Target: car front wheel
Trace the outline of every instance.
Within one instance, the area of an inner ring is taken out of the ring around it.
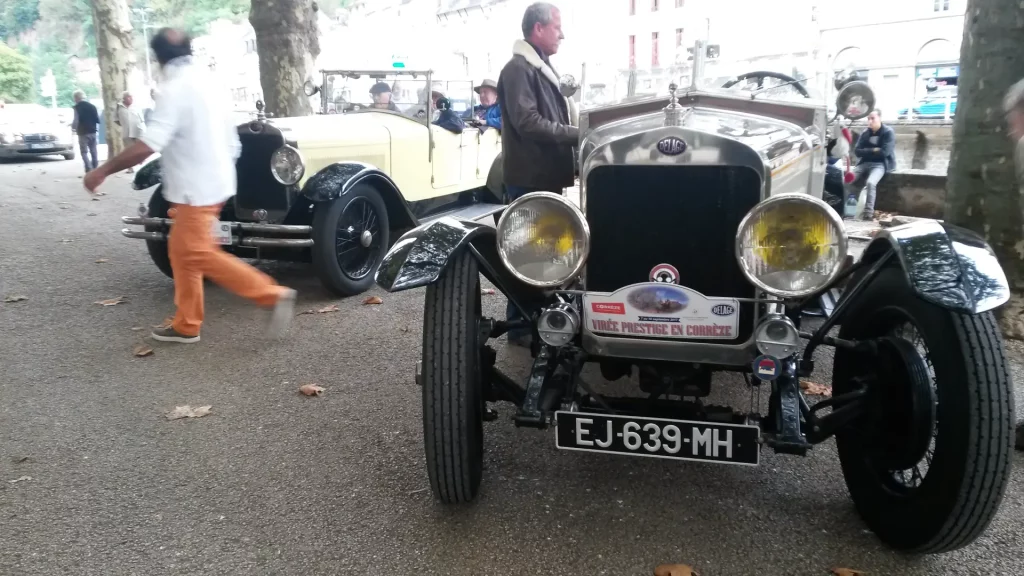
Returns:
[[[314,245],[312,251],[313,263],[324,286],[333,293],[342,296],[352,296],[367,291],[374,283],[374,274],[385,256],[389,240],[389,220],[385,205],[379,193],[370,185],[358,184],[345,196],[317,206],[313,223]]]
[[[888,545],[900,550],[919,553],[940,553],[966,546],[984,532],[998,509],[1009,479],[1014,429],[1014,400],[1009,370],[1000,333],[992,312],[973,315],[958,313],[924,301],[913,292],[900,268],[884,269],[845,317],[839,337],[848,340],[871,340],[877,344],[877,353],[867,354],[840,348],[835,354],[834,392],[837,397],[860,388],[866,391],[864,413],[848,427],[837,432],[836,441],[844,476],[855,506],[869,527]]]
[[[146,240],[147,250],[153,262],[159,270],[172,279],[173,273],[169,257],[167,241],[154,241]],[[168,218],[169,202],[162,196],[162,185],[157,187],[151,196],[148,206],[147,216],[151,218]],[[144,231],[151,232],[161,231],[162,227],[155,225],[146,225]]]
[[[481,308],[479,275],[476,261],[467,250],[461,250],[451,258],[440,279],[427,287],[425,296],[421,378],[425,453],[430,485],[435,498],[446,504],[460,504],[473,500],[478,493],[483,467],[483,429],[484,399],[482,391],[480,333]]]

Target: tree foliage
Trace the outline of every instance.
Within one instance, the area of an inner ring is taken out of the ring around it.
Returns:
[[[36,81],[44,76],[49,69],[54,76],[56,87],[56,103],[58,107],[68,107],[73,105],[73,94],[76,89],[82,89],[88,98],[93,98],[99,96],[99,86],[94,83],[83,83],[76,80],[74,70],[69,60],[69,52],[63,39],[59,39],[42,42],[36,47],[22,46],[22,52],[31,60],[32,68],[32,74]],[[46,106],[50,106],[52,100],[39,94],[37,89],[35,101]]]
[[[0,38],[6,39],[16,37],[22,33],[31,30],[39,19],[39,8],[40,0],[3,0],[0,4]]]
[[[34,90],[34,85],[31,65],[28,58],[0,42],[0,99],[9,102],[28,102],[32,97]]]

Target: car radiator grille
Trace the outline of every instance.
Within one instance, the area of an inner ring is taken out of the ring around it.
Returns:
[[[760,201],[761,177],[751,168],[708,166],[602,166],[591,171],[587,177],[586,208],[591,234],[591,249],[586,268],[586,290],[610,292],[631,284],[649,281],[651,269],[664,262],[679,270],[679,284],[711,297],[753,298],[756,290],[744,277],[735,258],[735,234],[741,221],[748,211]],[[740,329],[735,343],[745,341],[752,334],[753,303],[740,303]]]
[[[241,154],[236,164],[237,176],[237,194],[235,200],[236,209],[240,218],[249,219],[253,210],[262,209],[269,211],[289,209],[289,200],[286,188],[275,179],[270,170],[270,159],[274,151],[285,143],[279,132],[253,134],[245,127],[238,131],[241,144]]]
[[[28,142],[48,142],[56,140],[56,136],[48,134],[23,134],[23,141]]]

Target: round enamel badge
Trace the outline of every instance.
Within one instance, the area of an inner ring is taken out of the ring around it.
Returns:
[[[673,284],[678,284],[679,275],[678,270],[670,264],[659,264],[652,269],[650,273],[650,281],[655,282]]]
[[[767,355],[762,355],[755,359],[752,366],[752,370],[755,377],[763,381],[770,382],[776,380],[779,374],[780,369],[780,365],[778,361],[775,357]]]

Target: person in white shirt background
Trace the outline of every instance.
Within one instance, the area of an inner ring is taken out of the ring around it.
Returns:
[[[145,130],[145,121],[141,113],[137,107],[133,106],[133,98],[129,90],[122,93],[122,100],[118,106],[118,116],[117,120],[122,129],[122,138],[125,150],[135,142],[139,139]],[[129,167],[127,171],[129,173],[134,172],[134,167]]]
[[[91,194],[111,175],[140,163],[153,153],[161,154],[163,181],[162,193],[170,205],[169,215],[174,221],[168,240],[168,249],[174,280],[177,311],[171,326],[154,329],[152,336],[157,341],[188,343],[198,342],[203,318],[203,277],[208,277],[216,283],[262,307],[273,308],[270,329],[271,336],[280,336],[292,318],[296,291],[278,284],[269,276],[223,250],[213,240],[212,229],[225,202],[235,194],[237,181],[235,163],[240,153],[241,145],[225,99],[212,88],[216,84],[202,66],[193,65],[190,36],[179,30],[164,27],[152,38],[150,45],[161,68],[162,80],[160,94],[145,132],[125,150],[86,175],[82,182]]]

